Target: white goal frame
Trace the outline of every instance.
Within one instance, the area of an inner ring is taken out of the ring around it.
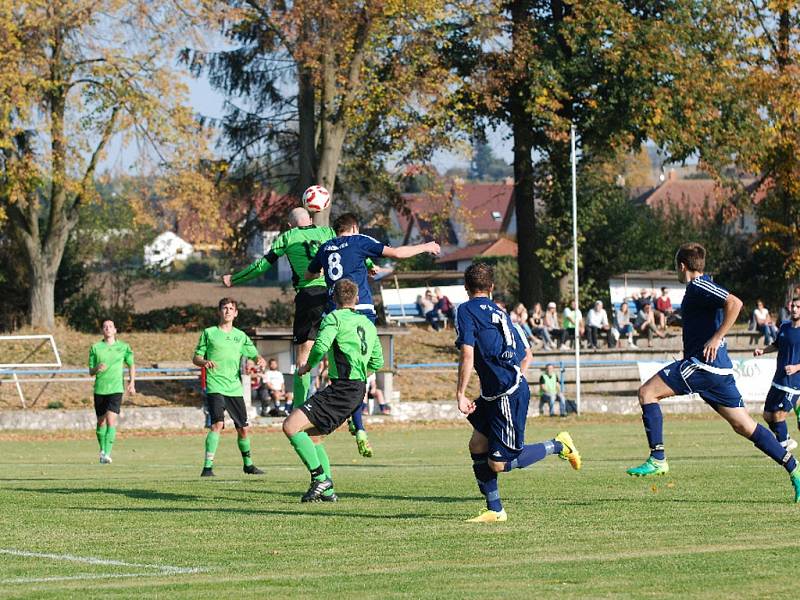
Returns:
[[[59,352],[54,338],[52,334],[34,334],[30,335],[0,335],[0,342],[19,340],[45,340],[32,352],[35,352],[47,342],[49,343],[55,358],[55,362],[43,363],[0,363],[0,371],[16,369],[61,368],[62,364]],[[11,379],[15,384],[20,401],[23,408],[27,408],[24,394],[16,371],[10,373]]]

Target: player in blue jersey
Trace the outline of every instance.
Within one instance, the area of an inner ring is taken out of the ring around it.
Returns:
[[[794,297],[789,304],[790,321],[782,322],[775,341],[764,349],[758,348],[754,351],[754,357],[777,351],[776,369],[771,386],[766,399],[763,416],[769,427],[783,447],[790,451],[797,447],[797,442],[789,437],[786,421],[787,413],[798,406],[798,399],[800,399],[800,297]]]
[[[469,446],[478,487],[486,502],[486,510],[468,522],[501,522],[508,519],[499,497],[497,473],[527,467],[552,454],[557,454],[563,459],[568,460],[574,469],[580,469],[581,458],[569,434],[563,431],[553,439],[540,443],[524,445],[524,436],[530,393],[524,374],[531,357],[530,351],[508,317],[490,298],[494,287],[492,267],[478,262],[465,270],[465,285],[470,299],[456,309],[457,346],[460,354],[456,396],[459,410],[466,415],[473,428]],[[466,394],[473,367],[477,373],[480,383],[480,396],[473,402]]]
[[[359,303],[355,309],[375,323],[376,315],[368,279],[366,260],[384,257],[396,259],[405,259],[427,252],[437,256],[440,251],[439,243],[434,242],[393,248],[359,232],[359,221],[354,213],[345,213],[334,220],[334,230],[337,236],[321,245],[316,255],[309,265],[305,278],[313,279],[319,276],[319,271],[323,272],[328,288],[329,301],[325,312],[331,313],[334,309],[333,292],[335,283],[344,278],[352,280],[359,287]],[[372,457],[372,450],[364,427],[360,407],[348,422],[351,434],[355,436],[359,452],[362,456]]]
[[[747,411],[734,381],[732,364],[727,352],[725,336],[736,320],[742,306],[741,300],[714,282],[704,273],[706,252],[702,244],[686,243],[679,248],[675,260],[679,280],[687,285],[681,308],[683,333],[683,359],[672,363],[660,371],[641,386],[638,391],[645,431],[650,448],[650,457],[641,465],[627,470],[628,474],[634,476],[662,475],[669,471],[663,443],[663,419],[659,402],[663,398],[676,395],[696,393],[728,422],[735,432],[751,440],[756,447],[787,470],[794,488],[795,502],[800,502],[800,475],[795,458],[781,445],[767,428],[755,422]]]

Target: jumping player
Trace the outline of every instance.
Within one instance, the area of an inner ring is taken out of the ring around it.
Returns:
[[[253,343],[245,333],[232,325],[238,313],[236,301],[230,298],[224,298],[219,301],[219,325],[204,329],[200,337],[193,359],[193,364],[207,370],[207,403],[210,415],[211,426],[205,440],[205,460],[201,477],[214,477],[213,463],[221,432],[224,427],[224,414],[226,410],[233,421],[237,432],[238,444],[242,457],[244,474],[260,475],[264,473],[254,465],[251,456],[251,442],[248,436],[249,426],[247,411],[244,401],[240,373],[240,364],[242,356],[255,360],[262,369],[266,367],[266,360],[259,355]]]
[[[321,270],[328,286],[328,300],[327,311],[334,311],[333,287],[338,280],[345,278],[354,281],[358,287],[359,304],[355,307],[357,311],[365,316],[374,324],[377,319],[367,275],[366,260],[383,257],[398,259],[408,258],[427,252],[437,256],[440,251],[439,243],[433,242],[395,248],[385,245],[371,237],[359,233],[359,221],[354,213],[345,213],[337,218],[334,223],[334,229],[337,237],[322,244],[313,260],[309,264],[305,277],[307,281],[318,277]],[[366,457],[373,456],[360,410],[353,414],[351,431],[355,435],[359,453]]]
[[[561,432],[553,439],[540,443],[524,445],[524,436],[530,393],[524,374],[531,357],[530,351],[506,314],[490,298],[494,286],[492,268],[486,264],[477,263],[468,267],[465,273],[465,286],[470,299],[456,309],[457,345],[460,355],[456,396],[459,410],[466,415],[473,428],[469,449],[473,462],[473,471],[480,491],[486,500],[486,510],[468,522],[501,522],[507,520],[507,514],[503,507],[498,490],[497,473],[530,466],[553,453],[568,461],[575,470],[580,469],[581,457],[568,432]],[[471,400],[465,395],[474,365],[480,381],[481,396],[476,400]]]
[[[794,297],[790,303],[790,321],[782,322],[775,341],[767,347],[754,349],[754,356],[759,356],[777,351],[777,361],[775,373],[765,403],[763,416],[769,427],[783,447],[790,451],[797,447],[797,442],[789,437],[786,421],[787,413],[798,406],[798,398],[800,398],[800,297]]]
[[[756,423],[747,411],[734,380],[731,360],[727,353],[725,335],[736,320],[742,306],[741,300],[714,282],[704,273],[706,252],[702,244],[686,243],[679,248],[675,260],[679,281],[688,284],[682,304],[683,359],[672,363],[657,373],[639,388],[639,399],[643,413],[642,418],[650,449],[650,456],[642,465],[628,469],[627,474],[634,476],[662,475],[669,471],[663,441],[663,419],[659,402],[662,398],[695,392],[728,422],[736,433],[750,440],[760,450],[786,469],[793,485],[795,502],[800,502],[800,476],[795,458],[776,439],[768,429]]]
[[[116,434],[116,427],[124,391],[130,394],[135,394],[135,376],[136,372],[133,352],[128,344],[116,339],[117,332],[113,320],[107,319],[102,322],[103,340],[92,345],[89,354],[88,366],[90,375],[95,376],[94,389],[94,405],[97,418],[96,435],[100,448],[99,461],[102,465],[112,463],[111,453]],[[127,388],[123,388],[123,364],[128,366],[129,376]]]
[[[367,373],[383,367],[383,356],[375,327],[370,320],[354,310],[359,300],[357,285],[348,279],[341,279],[334,285],[334,298],[338,307],[323,319],[318,336],[309,355],[308,362],[300,367],[301,374],[308,373],[328,353],[331,384],[315,394],[284,421],[283,430],[298,455],[310,472],[312,480],[309,489],[302,497],[301,502],[336,501],[329,460],[322,462],[309,435],[324,436],[334,432],[354,411],[359,410],[366,391]]]

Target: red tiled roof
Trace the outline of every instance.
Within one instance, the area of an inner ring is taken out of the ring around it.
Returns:
[[[717,181],[710,179],[668,179],[648,194],[644,194],[641,198],[650,207],[659,210],[672,209],[687,213],[696,218],[706,218],[713,217],[721,207],[727,204],[733,193],[732,189],[721,186]],[[744,189],[756,205],[762,201],[771,187],[771,181],[749,180],[743,180]]]
[[[500,233],[502,225],[511,201],[513,190],[513,184],[502,182],[498,183],[463,183],[454,185],[454,192],[459,203],[461,216],[469,223],[474,231],[485,233]],[[498,218],[493,217],[493,213],[500,214]]]
[[[511,256],[516,257],[518,254],[518,247],[517,243],[506,238],[500,238],[492,241],[483,242],[460,248],[446,255],[442,256],[436,260],[437,264],[469,260],[477,256]]]

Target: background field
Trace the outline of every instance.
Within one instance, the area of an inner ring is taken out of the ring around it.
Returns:
[[[113,466],[96,465],[92,434],[31,438],[30,434],[2,434],[0,442],[0,597],[221,597],[225,595],[292,597],[326,596],[460,598],[499,597],[763,597],[784,595],[791,580],[792,556],[800,546],[796,517],[800,508],[790,503],[790,486],[786,474],[716,420],[672,418],[665,430],[673,473],[656,481],[627,478],[623,469],[643,459],[643,436],[639,419],[536,421],[530,421],[528,441],[550,437],[559,425],[568,425],[586,458],[581,472],[552,457],[528,470],[501,475],[501,491],[510,516],[508,523],[491,525],[463,523],[481,509],[465,446],[468,430],[465,426],[384,429],[372,432],[376,457],[360,459],[350,436],[340,431],[329,442],[340,503],[301,505],[298,498],[307,486],[307,476],[281,434],[257,432],[254,444],[255,462],[268,470],[265,478],[244,477],[232,434],[223,435],[215,480],[199,480],[202,434],[120,434]],[[77,557],[122,561],[118,566],[73,561]],[[40,552],[53,557],[20,555]]]

